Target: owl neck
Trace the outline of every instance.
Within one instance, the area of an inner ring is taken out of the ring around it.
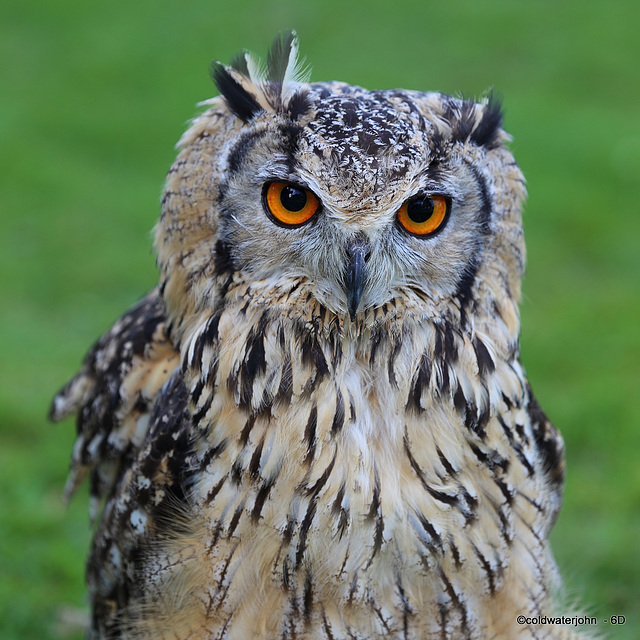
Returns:
[[[518,359],[519,316],[515,301],[505,295],[500,303],[490,297],[466,312],[450,303],[442,313],[438,311],[438,302],[413,293],[362,314],[355,322],[332,313],[313,298],[306,287],[292,285],[269,297],[256,284],[236,283],[227,290],[223,304],[174,320],[174,330],[180,338],[183,367],[191,390],[194,415],[210,424],[216,421],[211,411],[216,393],[224,390],[227,400],[243,418],[277,411],[279,406],[300,397],[309,398],[319,388],[330,388],[335,399],[335,430],[348,422],[357,405],[367,402],[367,385],[385,384],[393,393],[396,411],[422,410],[436,398],[449,397],[454,404],[463,405],[478,415],[489,403],[486,379],[500,367],[513,368]],[[359,379],[358,394],[344,381]]]

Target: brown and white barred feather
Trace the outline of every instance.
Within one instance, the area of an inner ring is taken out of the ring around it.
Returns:
[[[69,498],[88,473],[91,473],[91,495],[97,502],[111,492],[123,465],[128,466],[134,461],[147,432],[149,415],[160,390],[179,364],[179,355],[166,335],[163,303],[155,289],[124,316],[96,343],[87,356],[83,368],[56,397],[51,409],[50,418],[57,422],[77,412],[78,437],[75,443],[65,495]]]
[[[495,103],[469,103],[438,94],[396,91],[372,92],[336,83],[301,85],[294,77],[295,40],[279,40],[262,75],[251,56],[237,60],[233,68],[217,67],[214,75],[224,98],[214,99],[182,139],[180,153],[168,176],[156,238],[161,285],[115,325],[91,351],[81,372],[54,401],[53,419],[79,412],[69,491],[90,471],[93,497],[104,501],[87,569],[94,613],[90,638],[173,639],[444,639],[579,638],[570,628],[550,625],[517,625],[517,617],[553,613],[552,593],[559,582],[547,538],[560,507],[564,470],[562,439],[536,403],[518,358],[518,305],[524,257],[520,211],[525,192],[521,173],[506,147]],[[424,166],[467,207],[473,234],[459,237],[426,267],[432,287],[408,273],[418,254],[382,260],[386,245],[372,245],[368,268],[379,278],[364,289],[361,307],[352,320],[347,312],[342,271],[330,272],[346,256],[339,239],[291,254],[275,229],[253,238],[251,225],[267,224],[258,196],[254,209],[236,199],[271,174],[259,164],[272,162],[279,179],[286,170],[321,194],[327,216],[351,241],[377,237]],[[460,269],[455,278],[440,265],[448,261]]]

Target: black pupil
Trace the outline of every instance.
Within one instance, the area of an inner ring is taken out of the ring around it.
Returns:
[[[432,216],[434,209],[434,203],[432,199],[427,197],[414,200],[407,205],[407,215],[414,223],[422,223],[428,220]]]
[[[307,202],[307,196],[305,190],[292,186],[287,186],[281,191],[280,199],[282,204],[287,211],[297,212],[303,209]]]

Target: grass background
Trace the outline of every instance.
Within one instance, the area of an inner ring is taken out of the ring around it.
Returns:
[[[7,639],[81,638],[74,619],[84,606],[83,566],[90,534],[83,491],[65,511],[60,496],[74,433],[71,421],[53,428],[44,419],[51,396],[76,369],[87,348],[115,318],[156,282],[149,232],[157,216],[163,178],[174,157],[174,145],[198,101],[214,94],[207,67],[212,57],[226,62],[242,46],[264,54],[275,33],[295,26],[315,80],[339,79],[373,88],[400,87],[477,95],[493,86],[504,97],[507,129],[514,135],[513,150],[528,180],[530,194],[525,220],[530,262],[524,286],[522,356],[542,406],[563,432],[567,447],[568,477],[563,511],[551,539],[570,593],[599,616],[598,630],[620,639],[638,638],[640,581],[640,429],[640,331],[640,217],[638,213],[640,162],[640,11],[637,2],[467,0],[447,2],[306,0],[162,1],[3,0],[0,10],[0,637]],[[626,615],[626,625],[616,628],[601,622],[613,614]]]

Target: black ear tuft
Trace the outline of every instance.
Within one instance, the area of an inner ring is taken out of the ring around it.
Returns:
[[[451,124],[453,142],[463,142],[470,141],[478,145],[490,149],[498,146],[503,116],[501,105],[501,100],[491,93],[479,106],[475,101],[464,99],[461,102],[453,99],[445,101],[445,109],[444,116]]]
[[[498,141],[499,133],[503,120],[502,100],[491,91],[484,107],[482,117],[470,135],[471,140],[480,146],[485,146],[488,148],[492,148],[496,146]]]
[[[244,122],[246,123],[263,110],[256,98],[252,95],[236,80],[225,66],[214,61],[211,68],[211,76],[220,93],[224,98],[232,112]]]
[[[291,58],[292,52],[297,46],[297,41],[295,31],[281,33],[275,38],[269,50],[267,58],[267,77],[270,82],[282,84],[284,82],[286,73],[291,63]]]
[[[231,61],[229,66],[237,71],[242,75],[249,77],[248,65],[247,60],[247,51],[242,51],[234,56],[234,57]]]

